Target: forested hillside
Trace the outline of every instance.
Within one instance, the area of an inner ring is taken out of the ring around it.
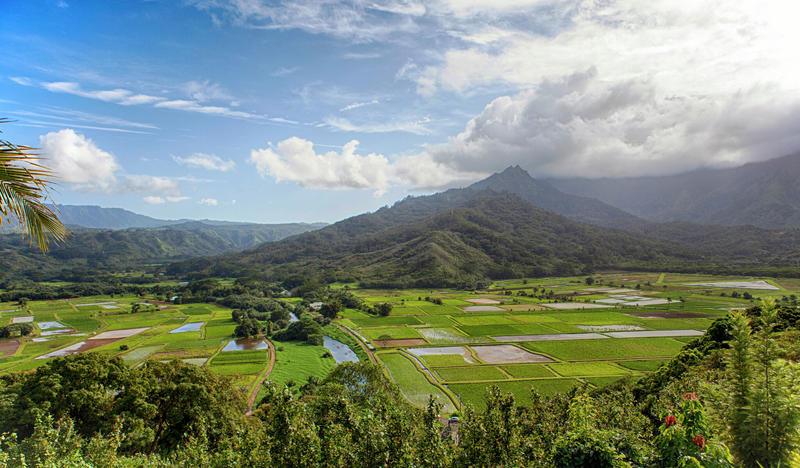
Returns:
[[[797,182],[800,177],[800,152],[764,162],[746,164],[732,169],[707,169],[669,176],[609,179],[555,179],[548,181],[559,189],[568,193],[597,199],[638,216],[653,221],[689,221],[705,224],[732,225],[752,225],[769,228],[800,227],[800,186]]]
[[[317,225],[301,224],[266,225],[248,224],[232,224],[212,225],[201,222],[190,222],[177,225],[158,228],[120,230],[74,229],[64,243],[52,245],[49,253],[43,254],[20,234],[0,234],[0,278],[27,276],[35,280],[77,278],[102,272],[138,269],[145,265],[232,252],[274,241],[315,228]]]

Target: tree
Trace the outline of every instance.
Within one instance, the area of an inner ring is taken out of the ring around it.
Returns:
[[[800,366],[781,359],[781,351],[773,335],[778,321],[778,312],[774,301],[762,301],[761,316],[757,318],[758,331],[752,332],[753,326],[744,314],[738,313],[732,316],[731,334],[733,338],[727,364],[726,378],[717,389],[719,416],[726,426],[731,450],[741,466],[750,467],[788,465],[792,455],[800,446],[800,415],[796,408],[800,405]]]
[[[377,311],[380,316],[388,316],[391,312],[393,307],[391,303],[381,303],[376,307]]]
[[[47,197],[47,189],[52,183],[53,174],[46,168],[38,163],[32,148],[25,146],[18,146],[4,140],[0,140],[0,225],[11,218],[16,219],[28,235],[35,239],[40,249],[45,253],[48,249],[48,244],[51,239],[64,241],[67,231],[53,210],[43,202]],[[9,121],[6,119],[0,119],[1,124]]]
[[[321,305],[320,312],[323,316],[331,319],[335,319],[342,310],[343,308],[342,302],[337,299],[333,299]]]

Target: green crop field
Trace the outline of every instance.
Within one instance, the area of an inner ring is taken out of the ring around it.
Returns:
[[[451,382],[464,382],[488,380],[504,380],[509,378],[497,368],[492,366],[470,366],[468,367],[443,367],[435,369],[437,373],[444,381]]]
[[[289,342],[276,342],[276,361],[274,369],[269,376],[269,380],[281,385],[291,382],[298,385],[304,384],[310,376],[323,379],[335,365],[335,360],[330,357],[324,357],[326,349],[321,346],[313,346],[305,343]]]
[[[380,358],[388,370],[391,377],[398,385],[406,398],[413,403],[420,406],[426,405],[430,396],[434,397],[436,401],[444,405],[442,410],[446,413],[455,411],[455,407],[442,390],[433,385],[419,372],[410,359],[398,353],[383,353]]]
[[[515,351],[513,356],[505,354],[508,348],[489,349],[490,361],[471,364],[458,354],[435,353],[421,356],[420,361],[431,368],[440,383],[474,405],[481,400],[487,381],[497,381],[505,391],[512,391],[522,403],[528,400],[531,386],[541,393],[561,392],[581,383],[600,386],[627,376],[636,378],[651,372],[703,332],[714,320],[725,316],[731,308],[745,308],[757,302],[758,298],[778,298],[799,292],[800,280],[766,279],[767,283],[790,287],[782,291],[750,290],[753,299],[742,298],[743,289],[733,298],[731,288],[685,284],[695,282],[748,281],[762,278],[734,278],[722,276],[625,272],[595,276],[595,285],[586,285],[583,277],[502,280],[492,285],[488,291],[399,291],[350,289],[370,304],[389,302],[395,307],[388,317],[371,316],[361,311],[347,310],[343,322],[367,340],[424,338],[427,344],[406,345],[398,343],[399,348],[450,346],[506,344],[519,346],[533,354]],[[418,379],[425,379],[405,356],[380,353],[385,366],[402,366]],[[420,300],[425,297],[441,298],[443,306]],[[467,309],[473,307],[498,307],[503,310]],[[502,288],[519,288],[525,284],[525,289],[506,291]],[[530,362],[538,359],[552,362]]]
[[[418,344],[395,342],[377,352],[378,362],[411,402],[424,407],[429,393],[445,404],[444,414],[459,410],[458,395],[463,403],[480,406],[488,383],[496,383],[503,391],[512,392],[521,404],[530,401],[531,388],[545,395],[565,391],[577,385],[602,386],[621,378],[639,378],[655,370],[731,309],[746,309],[760,299],[800,295],[800,279],[734,278],[722,276],[628,272],[594,276],[596,284],[586,285],[583,277],[503,280],[484,291],[370,290],[351,284],[348,289],[371,306],[388,302],[394,307],[387,317],[370,314],[368,308],[343,310],[336,322],[323,327],[323,333],[349,347],[362,362],[370,360],[366,350],[376,341],[414,339]],[[269,365],[269,351],[222,351],[237,327],[229,309],[213,303],[174,305],[132,295],[120,295],[29,302],[26,308],[13,303],[0,303],[0,326],[9,325],[14,317],[34,316],[34,335],[19,339],[0,360],[0,373],[31,370],[47,362],[51,353],[90,352],[119,357],[132,367],[148,360],[179,360],[194,365],[201,365],[252,390]],[[275,365],[266,380],[299,388],[312,376],[323,379],[337,364],[325,348],[298,341],[272,341],[277,348]],[[783,290],[748,290],[753,299],[743,299],[744,289],[697,285],[687,283],[762,280]],[[417,347],[456,347],[422,354],[417,363],[401,351]],[[132,305],[140,301],[159,305],[131,314]],[[191,323],[201,324],[199,329],[182,333],[169,332]],[[302,298],[279,298],[292,305],[302,305]],[[431,370],[432,384],[417,365]],[[467,362],[460,353],[466,350],[474,362]],[[63,328],[52,328],[44,322],[58,322]],[[466,309],[474,307],[494,307],[500,310]],[[423,298],[442,299],[442,306]],[[339,327],[347,326],[356,334],[352,335]],[[142,329],[128,337],[130,329]],[[659,332],[676,336],[656,336]]]

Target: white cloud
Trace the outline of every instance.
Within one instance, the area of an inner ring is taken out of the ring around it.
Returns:
[[[46,160],[45,164],[54,171],[59,181],[69,184],[73,184],[78,190],[110,192],[118,182],[115,173],[121,168],[111,153],[99,149],[91,140],[75,132],[71,129],[64,129],[57,132],[52,132],[40,136],[41,153]]]
[[[224,106],[214,106],[202,105],[195,101],[183,100],[169,100],[165,101],[157,102],[154,106],[158,108],[166,108],[185,111],[229,117],[249,119],[259,119],[263,117],[261,116],[242,111],[236,111]]]
[[[218,206],[218,200],[217,200],[213,198],[204,198],[198,201],[198,203],[204,205],[214,207]]]
[[[180,193],[179,184],[173,179],[165,177],[145,175],[126,175],[121,186],[117,191],[126,192],[161,194],[178,197]]]
[[[93,141],[71,129],[64,129],[40,136],[41,153],[46,165],[54,172],[58,182],[68,184],[75,190],[93,192],[158,194],[179,197],[180,193],[177,181],[164,177],[144,175],[119,174],[122,168],[113,155],[97,147]]]
[[[273,122],[294,125],[298,125],[300,122],[293,120],[286,119],[281,117],[270,117],[272,118],[268,118],[268,120]]]
[[[180,164],[192,167],[196,167],[225,172],[232,170],[235,166],[235,162],[231,160],[225,160],[215,155],[211,155],[202,153],[197,153],[186,157],[179,157],[173,156],[173,159]]]
[[[78,82],[46,82],[40,83],[43,88],[51,92],[71,94],[87,98],[124,105],[138,105],[151,104],[155,107],[227,117],[244,119],[263,120],[264,116],[243,111],[234,110],[227,106],[201,104],[210,100],[231,99],[230,95],[218,85],[208,82],[191,81],[183,85],[183,92],[191,96],[193,100],[179,99],[172,99],[144,94],[138,94],[126,89],[121,88],[102,90],[84,90]],[[28,80],[19,78],[14,81],[23,84]],[[234,107],[240,103],[232,100],[228,103]]]
[[[380,102],[376,99],[370,100],[372,101],[356,102],[352,103],[345,106],[340,109],[340,112],[342,112],[359,108],[371,105],[377,104]]]
[[[324,153],[317,153],[312,142],[296,137],[292,137],[280,142],[274,147],[252,150],[250,160],[263,177],[272,177],[278,181],[285,180],[295,181],[304,187],[333,190],[352,189],[372,189],[380,196],[392,183],[400,183],[420,187],[440,187],[454,182],[474,179],[474,175],[450,170],[425,155],[398,158],[393,164],[383,155],[373,153],[362,155],[356,153],[358,141],[352,140],[342,147],[341,152],[331,151]]]
[[[385,190],[389,184],[388,176],[389,162],[384,156],[377,154],[359,155],[355,153],[358,143],[355,139],[344,146],[340,154],[333,151],[318,155],[314,150],[312,142],[295,137],[277,143],[275,148],[256,149],[251,152],[250,161],[256,165],[257,169],[262,176],[270,176],[278,180],[293,180],[305,187],[332,189],[355,188],[373,188],[379,191]]]
[[[216,101],[224,100],[225,101],[233,101],[234,99],[228,91],[218,84],[206,80],[204,81],[190,81],[184,84],[183,87],[184,92],[192,99],[199,102]]]
[[[361,60],[376,59],[382,57],[382,54],[378,53],[364,53],[350,52],[342,55],[343,58],[350,60]]]
[[[272,72],[271,71],[270,76],[275,77],[281,77],[289,75],[295,73],[298,69],[299,71],[299,67],[292,67],[288,68],[284,67],[279,67]]]
[[[660,96],[654,82],[645,80],[605,81],[594,67],[583,72],[544,82],[534,89],[495,99],[457,135],[444,144],[429,147],[423,154],[447,170],[486,174],[519,163],[537,176],[571,177],[631,176],[682,172],[705,166],[729,166],[783,155],[800,145],[800,132],[792,123],[800,119],[800,99],[788,102],[777,87],[755,87],[724,98],[709,99],[705,96]]]
[[[145,196],[144,198],[143,196],[143,201],[148,204],[163,204],[167,201],[162,197],[156,196]]]
[[[35,84],[30,78],[24,77],[10,77],[9,79],[15,83],[16,83],[23,86],[32,86]]]
[[[427,80],[433,80],[433,89],[465,92],[480,86],[502,83],[528,87],[544,80],[596,66],[605,79],[615,81],[636,77],[651,79],[663,94],[711,94],[729,93],[763,82],[779,83],[790,89],[797,89],[800,72],[800,52],[794,45],[800,42],[800,31],[790,18],[800,14],[800,4],[790,0],[766,3],[755,0],[656,0],[645,2],[634,0],[615,0],[604,2],[582,0],[549,6],[556,16],[566,16],[563,26],[549,35],[506,24],[475,26],[458,37],[474,43],[444,51],[442,62],[427,69],[419,75],[421,91],[431,90]]]
[[[189,197],[181,196],[169,196],[165,197],[157,196],[146,196],[142,198],[144,202],[150,204],[164,204],[168,202],[172,203],[187,200],[189,199]]]
[[[361,0],[332,1],[328,0],[301,0],[278,2],[263,0],[193,0],[192,2],[197,8],[210,12],[213,18],[218,18],[218,14],[225,16],[233,22],[247,27],[271,30],[298,29],[315,34],[327,34],[348,39],[357,42],[369,42],[385,39],[398,32],[411,32],[419,29],[413,18],[424,15],[427,10],[424,2],[411,0],[386,0],[365,2]]]
[[[431,120],[427,118],[418,121],[396,122],[372,123],[362,123],[360,124],[354,123],[347,119],[335,117],[329,117],[324,120],[324,124],[342,131],[368,133],[380,133],[401,132],[410,133],[418,135],[427,135],[432,132],[424,125]]]
[[[75,82],[46,82],[40,84],[49,91],[54,92],[71,94],[87,98],[100,100],[107,102],[112,102],[123,105],[132,105],[149,104],[163,100],[164,98],[142,94],[137,94],[129,90],[120,88],[108,90],[83,90],[79,84]]]

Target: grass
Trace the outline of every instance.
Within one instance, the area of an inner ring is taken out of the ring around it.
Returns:
[[[521,379],[528,378],[542,378],[553,377],[557,376],[544,364],[518,364],[516,365],[506,365],[502,366],[502,369],[513,377]]]
[[[563,360],[572,360],[593,359],[597,360],[633,357],[670,356],[677,354],[684,344],[671,338],[627,338],[625,339],[607,339],[585,340],[540,342],[532,342],[524,343],[523,346],[535,352],[542,352]]]
[[[309,376],[314,376],[322,380],[336,364],[332,357],[322,357],[327,351],[323,346],[315,346],[302,342],[277,342],[276,347],[276,363],[268,379],[280,385],[291,381],[299,385],[304,384]]]
[[[386,317],[351,318],[351,320],[357,325],[361,327],[389,326],[398,325],[418,325],[423,323],[414,316],[388,316]]]
[[[422,360],[432,367],[459,366],[463,366],[469,364],[462,355],[456,354],[444,354],[440,355],[426,355],[421,357]]]
[[[448,387],[459,396],[463,404],[468,404],[480,409],[485,409],[485,397],[487,389],[493,386],[497,386],[501,391],[513,394],[517,404],[524,406],[530,405],[531,401],[531,389],[535,389],[539,393],[545,395],[550,395],[565,392],[574,387],[580,384],[577,380],[571,379],[541,379],[539,380],[527,380],[485,383],[467,383],[449,384]]]
[[[663,360],[637,360],[635,361],[618,361],[617,364],[626,368],[636,371],[654,371],[660,367],[665,361]]]
[[[589,377],[582,379],[598,388],[600,388],[612,383],[617,381],[622,377]]]
[[[503,380],[508,379],[506,375],[494,366],[469,366],[465,367],[445,367],[435,368],[436,372],[444,381],[451,382],[464,382],[488,380]]]
[[[381,360],[386,366],[393,380],[397,383],[405,397],[413,404],[419,407],[423,407],[427,405],[429,396],[433,396],[439,403],[443,404],[442,413],[451,413],[455,411],[455,407],[442,390],[432,384],[421,374],[410,360],[404,356],[398,353],[383,353],[379,355]]]
[[[413,328],[402,326],[404,327],[380,327],[361,329],[364,335],[373,340],[377,340],[384,336],[388,336],[391,339],[400,339],[421,338],[421,335]]]
[[[217,354],[211,362],[211,365],[224,364],[238,363],[255,362],[262,363],[266,362],[268,355],[267,350],[249,350],[245,351],[228,351]]]
[[[558,374],[565,377],[590,376],[598,376],[621,375],[631,372],[612,363],[602,362],[584,362],[574,363],[552,363],[547,365]]]

